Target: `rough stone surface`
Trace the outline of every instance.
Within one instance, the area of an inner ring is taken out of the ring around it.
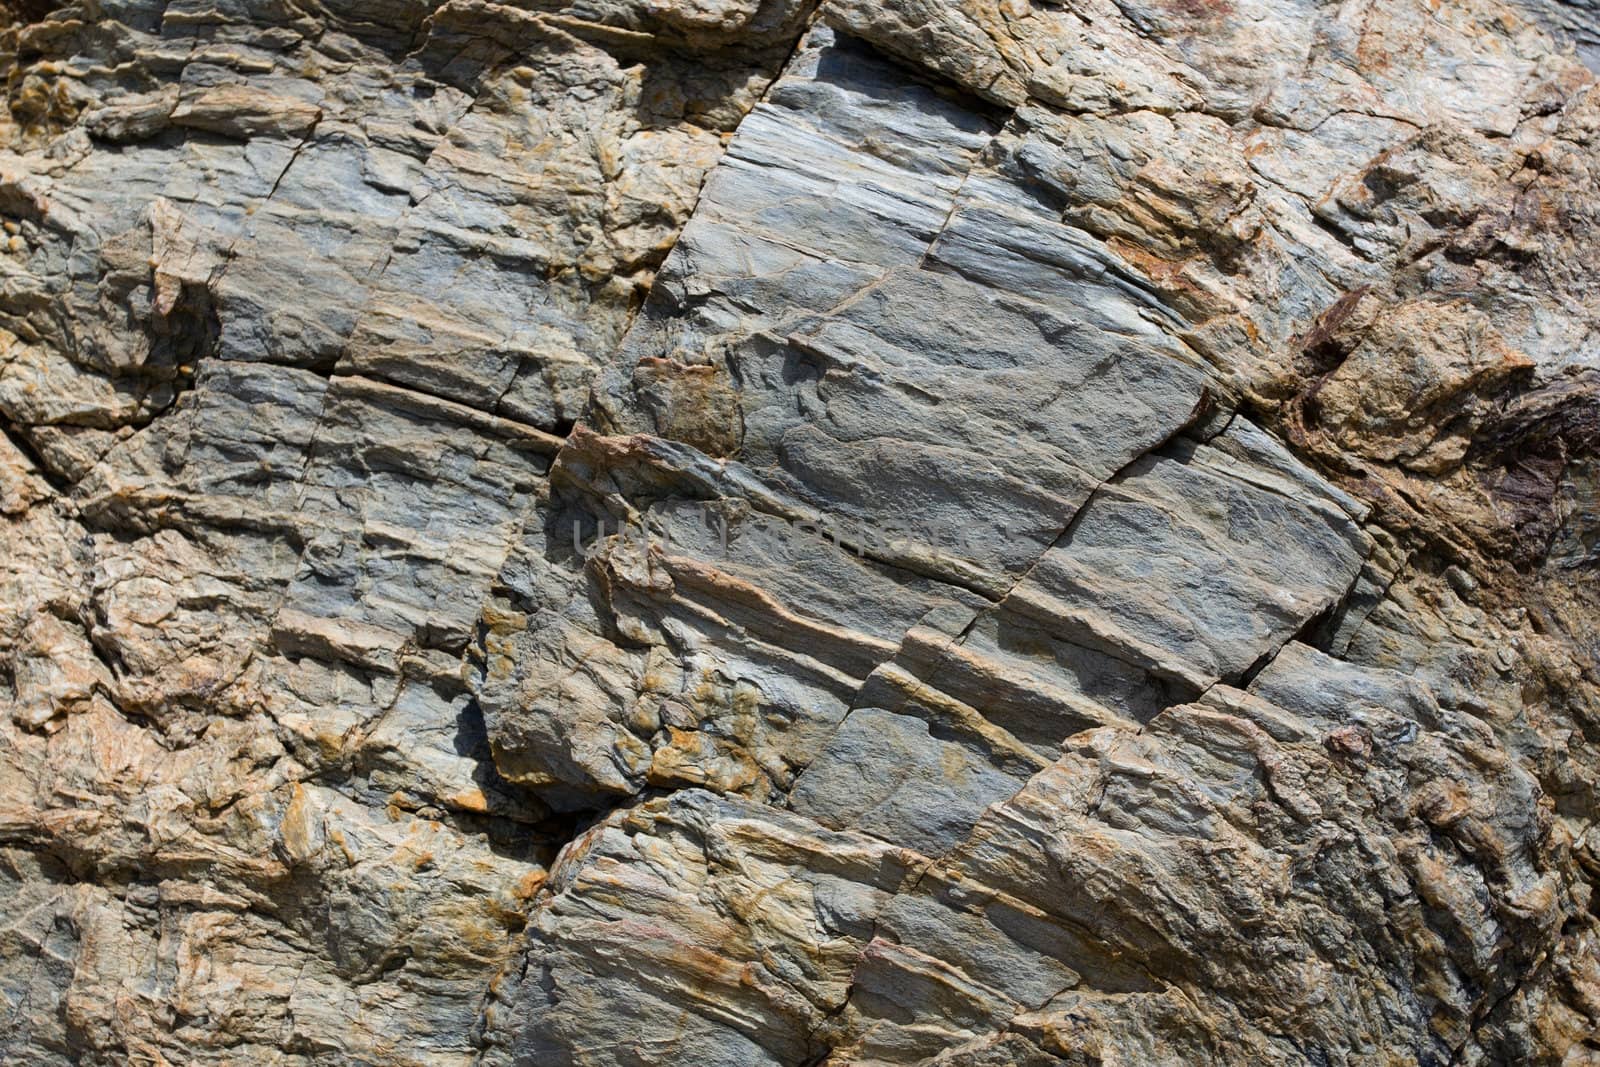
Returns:
[[[1071,0],[337,0],[331,3],[7,0],[0,21],[0,1063],[36,1064],[529,1065],[1401,1065],[1600,1064],[1600,232],[1600,9],[1588,0]]]

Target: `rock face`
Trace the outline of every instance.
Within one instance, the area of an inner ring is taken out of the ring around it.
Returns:
[[[1158,0],[644,0],[16,3],[1,4],[0,325],[0,1062],[21,1064],[552,1065],[1600,1064],[1600,310],[1600,11],[1591,2]]]

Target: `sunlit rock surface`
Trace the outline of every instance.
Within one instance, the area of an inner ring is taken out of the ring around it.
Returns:
[[[1268,3],[1263,0],[664,0],[257,3],[0,4],[0,728],[0,1060],[8,1064],[827,1065],[1600,1065],[1600,462],[1600,10],[1585,1]]]

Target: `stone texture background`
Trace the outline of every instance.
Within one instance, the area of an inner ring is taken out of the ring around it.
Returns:
[[[1600,83],[1600,11],[1590,2],[1463,0],[445,0],[5,0],[0,55],[0,1062],[25,1064],[1341,1065],[1600,1064],[1600,465]]]

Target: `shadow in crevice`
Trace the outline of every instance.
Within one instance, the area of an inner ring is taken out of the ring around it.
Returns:
[[[43,21],[65,5],[59,0],[0,0],[0,29],[5,29],[20,25],[25,25]]]
[[[472,781],[482,792],[487,810],[482,814],[457,813],[457,821],[485,834],[490,849],[498,855],[519,860],[535,860],[548,867],[560,849],[582,830],[578,823],[587,821],[568,814],[551,812],[535,792],[506,779],[495,764],[484,713],[474,697],[464,703],[457,715],[453,747],[456,754],[473,761]]]

